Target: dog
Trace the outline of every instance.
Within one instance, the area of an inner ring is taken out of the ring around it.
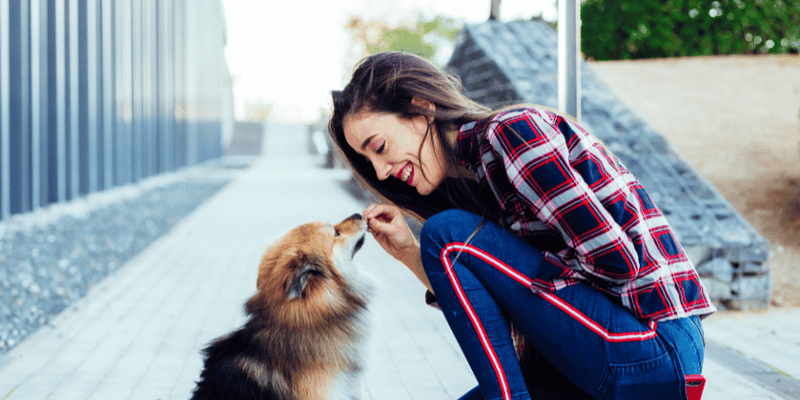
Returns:
[[[257,292],[244,304],[248,319],[240,329],[212,341],[204,350],[204,367],[192,397],[193,400],[227,399],[294,400],[352,400],[361,398],[361,375],[363,368],[363,350],[367,333],[367,307],[373,288],[372,280],[353,264],[353,257],[363,245],[366,231],[366,223],[358,213],[334,225],[311,222],[292,229],[268,248],[261,260],[257,280]]]

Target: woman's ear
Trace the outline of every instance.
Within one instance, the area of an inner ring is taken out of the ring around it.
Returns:
[[[418,106],[428,109],[432,111],[435,111],[435,105],[431,102],[421,98],[414,96],[411,101],[412,104]]]

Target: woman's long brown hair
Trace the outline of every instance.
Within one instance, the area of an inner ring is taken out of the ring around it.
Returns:
[[[384,52],[367,57],[358,64],[350,81],[342,91],[332,91],[333,110],[329,125],[329,131],[333,140],[348,161],[357,179],[382,198],[398,206],[406,212],[422,221],[439,212],[452,208],[464,209],[485,217],[486,209],[482,203],[475,182],[460,178],[447,178],[434,192],[424,196],[395,177],[379,180],[370,161],[349,146],[345,139],[343,125],[344,119],[362,111],[390,113],[406,119],[425,116],[429,122],[423,141],[431,140],[434,134],[441,145],[449,176],[453,176],[459,162],[454,138],[450,137],[462,124],[488,117],[493,114],[491,110],[469,99],[462,93],[460,80],[453,75],[444,72],[428,61],[415,55],[401,52]],[[435,106],[433,110],[412,103],[413,98],[427,101]]]

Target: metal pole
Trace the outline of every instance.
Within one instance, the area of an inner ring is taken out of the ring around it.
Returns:
[[[79,150],[80,124],[80,99],[79,48],[80,44],[79,29],[79,4],[78,0],[70,0],[69,4],[68,19],[70,41],[69,48],[69,106],[69,161],[70,175],[68,189],[68,200],[75,200],[80,194],[80,154]]]
[[[117,144],[118,186],[133,182],[132,151],[132,72],[132,2],[125,0],[117,1],[116,7],[118,22],[116,32],[118,40],[116,65],[118,66],[117,73],[117,91],[118,95],[117,108]]]
[[[115,38],[113,34],[112,25],[114,20],[114,16],[112,8],[113,4],[113,0],[102,0],[101,10],[102,14],[102,50],[103,78],[102,91],[103,103],[102,107],[103,111],[102,131],[103,141],[103,157],[104,165],[102,169],[103,173],[102,178],[102,186],[105,191],[113,186],[113,176],[115,169],[114,158],[114,149],[112,145],[113,131],[114,93],[114,88],[113,84],[115,76],[115,70],[112,50],[115,50]]]
[[[10,4],[9,0],[0,0],[0,22],[0,57],[0,220],[8,218],[10,211],[10,153],[9,149],[10,143],[10,107],[9,103],[10,99],[10,45],[10,25],[9,16]]]
[[[162,171],[171,171],[175,169],[173,161],[174,143],[174,102],[175,102],[173,81],[175,78],[173,65],[174,55],[174,22],[175,7],[173,1],[162,1],[159,13],[160,22],[159,33],[160,52],[159,57],[160,64],[159,69],[159,80],[160,84],[158,118],[161,125],[159,129],[161,140],[161,163]]]
[[[187,166],[192,166],[198,163],[199,158],[197,105],[199,100],[198,79],[199,69],[201,66],[197,64],[198,55],[197,51],[198,33],[198,8],[195,2],[187,2],[184,10],[186,17],[186,51],[185,49],[186,85],[185,93],[186,95],[185,116],[187,129]]]
[[[67,129],[66,98],[67,94],[66,53],[67,5],[62,1],[55,2],[55,20],[56,60],[56,112],[57,116],[56,123],[56,155],[57,197],[56,195],[57,202],[64,202],[67,198]]]
[[[559,110],[568,114],[580,120],[581,116],[580,97],[581,99],[580,88],[581,83],[580,76],[580,0],[559,0],[558,40],[559,52],[558,64]]]
[[[186,60],[187,54],[186,50],[187,42],[187,18],[186,13],[187,5],[184,0],[176,0],[175,23],[175,48],[176,52],[174,58],[176,63],[174,71],[175,81],[174,79],[175,88],[176,104],[178,108],[177,112],[174,114],[175,118],[177,138],[176,143],[176,167],[184,167],[188,165],[188,126],[187,109],[188,105],[187,96],[187,79],[185,69],[187,65]]]
[[[32,67],[32,98],[31,102],[33,110],[32,115],[32,166],[33,170],[32,191],[32,209],[37,209],[49,203],[50,194],[49,183],[49,163],[48,150],[52,145],[48,139],[50,129],[49,116],[49,84],[49,75],[51,68],[48,59],[48,36],[49,28],[47,0],[32,0],[31,7],[32,43],[31,47]]]
[[[153,108],[155,97],[153,91],[153,87],[155,79],[153,72],[154,61],[153,54],[155,31],[154,27],[152,23],[155,13],[152,0],[143,0],[141,5],[142,37],[141,57],[142,63],[142,96],[141,111],[142,143],[143,177],[149,177],[156,174],[156,155],[155,134],[153,124],[154,117]]]
[[[42,25],[47,23],[45,18],[44,23],[42,17],[46,17],[46,4],[42,4],[39,0],[33,0],[29,4],[30,26],[30,100],[31,110],[30,114],[31,150],[31,202],[30,209],[35,210],[42,206],[41,190],[42,186],[42,173],[41,154],[43,133],[47,132],[41,128],[46,125],[46,121],[41,118],[48,113],[42,108],[43,100],[46,100],[46,91],[42,91],[42,86],[46,86],[46,64],[42,65],[42,59],[46,57],[46,52],[43,52],[42,47],[46,48],[46,31],[42,32]],[[40,6],[44,6],[45,13]],[[45,40],[41,41],[43,35]]]
[[[89,0],[86,2],[87,46],[88,80],[87,84],[88,98],[88,105],[87,109],[88,117],[88,124],[87,128],[88,134],[88,192],[90,193],[98,191],[99,150],[98,145],[99,132],[101,128],[98,127],[99,91],[101,87],[99,80],[105,71],[99,68],[98,40],[99,36],[98,15],[98,0]]]
[[[132,18],[132,61],[133,65],[132,74],[132,116],[131,123],[132,128],[133,182],[139,182],[145,175],[145,164],[143,134],[143,106],[144,100],[142,91],[143,89],[143,63],[142,59],[143,53],[142,0],[133,0],[131,10]]]
[[[11,163],[17,168],[17,187],[12,189],[12,198],[16,202],[16,207],[12,206],[12,213],[15,209],[21,213],[31,211],[31,188],[33,168],[31,163],[32,159],[32,141],[31,120],[32,112],[31,108],[32,92],[31,82],[32,78],[31,37],[31,11],[29,2],[20,2],[19,7],[19,55],[19,77],[20,103],[18,111],[14,113],[19,120],[16,142],[18,146],[16,152],[12,157],[17,159]]]

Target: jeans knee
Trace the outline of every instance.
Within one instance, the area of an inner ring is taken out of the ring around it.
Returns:
[[[422,249],[435,249],[439,250],[447,244],[465,240],[477,228],[481,221],[481,217],[467,211],[456,209],[450,209],[437,214],[427,219],[420,232],[420,242]]]
[[[467,211],[456,209],[450,209],[432,216],[426,220],[420,232],[420,241],[421,253],[424,271],[429,278],[443,272],[440,254],[443,248],[451,243],[465,241],[479,225],[481,221],[481,217]]]

